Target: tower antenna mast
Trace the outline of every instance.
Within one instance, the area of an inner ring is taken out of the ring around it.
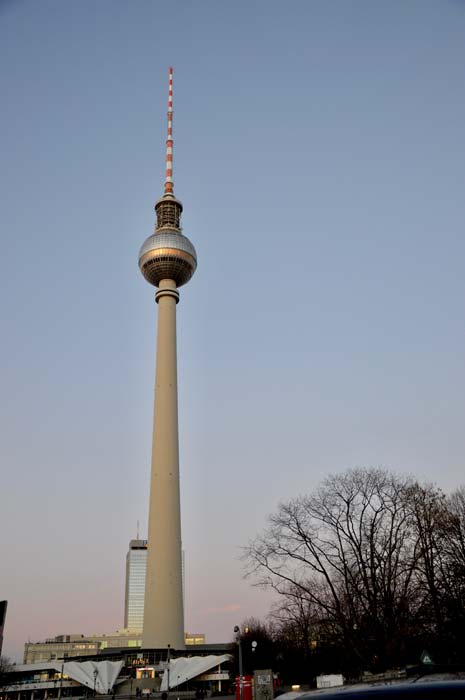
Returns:
[[[173,195],[173,125],[173,68],[170,66],[169,71],[168,109],[168,122],[167,129],[166,152],[166,170],[164,190],[165,195]]]

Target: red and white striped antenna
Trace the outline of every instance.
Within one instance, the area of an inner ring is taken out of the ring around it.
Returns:
[[[169,81],[168,104],[168,125],[166,147],[166,170],[164,190],[164,194],[173,194],[173,130],[172,132],[173,124],[173,68],[169,67]]]

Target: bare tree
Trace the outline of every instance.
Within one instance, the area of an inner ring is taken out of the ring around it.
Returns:
[[[448,559],[448,563],[449,583],[451,591],[455,589],[457,593],[462,597],[465,592],[465,487],[461,487],[452,494],[447,501],[448,513],[448,518],[445,530],[446,535],[444,545],[445,553]]]
[[[409,488],[408,499],[413,519],[414,530],[419,556],[417,560],[416,573],[418,599],[423,618],[423,625],[435,634],[442,634],[444,623],[443,591],[444,575],[447,568],[447,558],[444,546],[445,542],[445,530],[448,526],[449,518],[446,497],[441,491],[432,485],[422,485],[415,483]]]
[[[448,649],[450,661],[462,661],[465,644],[465,488],[461,487],[451,495],[447,501],[447,515],[442,533],[443,551],[443,575],[442,579],[445,635],[444,646]]]
[[[13,666],[13,664],[9,658],[4,656],[0,656],[0,683],[4,681],[5,674],[12,670]]]
[[[401,645],[414,623],[417,607],[415,572],[419,554],[408,498],[412,483],[409,478],[396,476],[383,469],[356,469],[337,476],[329,476],[315,493],[280,505],[277,514],[270,516],[268,529],[247,547],[248,573],[260,585],[271,587],[287,598],[302,595],[308,603],[317,607],[321,616],[338,629],[342,639],[366,666],[376,668],[398,662]]]
[[[290,643],[306,652],[316,645],[324,619],[322,615],[321,607],[316,605],[314,601],[310,601],[300,586],[289,585],[286,594],[278,601],[273,604],[269,616],[272,625],[274,637],[287,638]]]
[[[414,484],[410,491],[409,498],[415,525],[415,534],[420,555],[418,559],[416,575],[421,606],[422,628],[428,643],[436,648],[436,657],[444,661],[457,660],[457,650],[463,648],[465,640],[464,628],[465,624],[465,489],[459,489],[448,498],[437,488],[431,485]]]

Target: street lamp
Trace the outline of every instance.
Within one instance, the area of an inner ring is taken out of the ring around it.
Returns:
[[[242,653],[241,634],[240,627],[236,625],[234,628],[235,637],[238,648],[239,670],[239,680],[240,696],[240,700],[243,700],[243,664]]]
[[[98,668],[95,668],[93,672],[94,680],[94,698],[96,694],[96,685],[98,674]]]
[[[167,647],[167,691],[169,697],[170,687],[170,644],[168,644]]]
[[[64,665],[64,661],[63,661],[61,669],[60,686],[58,693],[58,698],[61,698],[63,689],[63,683]]]

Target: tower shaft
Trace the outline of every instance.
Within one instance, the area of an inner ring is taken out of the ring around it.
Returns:
[[[143,648],[166,648],[168,644],[175,649],[184,649],[184,627],[182,577],[182,561],[179,468],[177,379],[176,334],[176,306],[179,296],[174,280],[161,280],[156,296],[158,304],[158,327],[151,476],[148,534],[148,546],[143,633]]]

